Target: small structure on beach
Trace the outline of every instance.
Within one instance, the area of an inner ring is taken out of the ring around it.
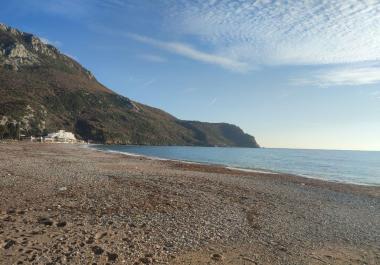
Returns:
[[[67,132],[64,130],[60,130],[57,132],[48,134],[47,136],[43,138],[44,142],[51,142],[68,143],[76,143],[78,142],[73,133],[69,132]]]

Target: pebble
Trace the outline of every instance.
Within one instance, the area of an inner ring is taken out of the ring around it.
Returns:
[[[107,252],[108,261],[109,261],[113,262],[117,260],[118,256],[116,253],[113,253]]]
[[[142,262],[144,264],[151,264],[152,262],[152,258],[148,257],[143,257],[139,259],[141,263]]]
[[[92,249],[93,253],[96,255],[101,255],[104,251],[101,247],[97,246],[93,246]]]
[[[11,239],[6,239],[3,246],[4,249],[8,249],[17,243],[15,242],[17,241],[15,241]]]
[[[223,256],[221,254],[215,253],[216,254],[212,254],[211,257],[212,260],[219,261],[223,260]]]
[[[14,208],[10,208],[5,212],[8,214],[12,214],[16,213],[16,210]]]
[[[107,235],[107,232],[97,232],[95,235],[95,239],[98,240],[102,239],[103,238]]]
[[[66,221],[61,221],[57,223],[56,226],[59,227],[64,227],[68,224],[67,223]]]
[[[38,219],[38,223],[41,224],[48,226],[49,226],[53,225],[53,221],[50,219],[46,217],[42,217]]]

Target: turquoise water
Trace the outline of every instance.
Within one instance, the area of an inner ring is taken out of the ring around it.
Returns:
[[[331,181],[353,183],[365,185],[373,185],[380,186],[380,152],[360,151],[313,150],[289,149],[281,149],[269,148],[263,149],[241,148],[201,147],[153,146],[133,146],[111,145],[96,145],[95,148],[101,150],[141,155],[158,158],[189,161],[210,164],[218,164],[227,166],[247,169],[266,170],[278,172],[288,173]]]

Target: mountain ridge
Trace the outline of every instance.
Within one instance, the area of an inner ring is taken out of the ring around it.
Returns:
[[[110,144],[174,145],[225,146],[259,147],[254,137],[245,133],[235,125],[224,123],[213,123],[181,120],[162,110],[129,99],[116,93],[97,81],[91,72],[53,46],[43,42],[35,35],[17,30],[4,24],[0,24],[0,137],[15,137],[15,134],[34,135],[42,135],[60,129],[72,131],[81,139]]]

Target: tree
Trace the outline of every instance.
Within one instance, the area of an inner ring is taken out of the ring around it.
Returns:
[[[7,132],[8,130],[7,138],[9,138],[14,139],[15,137],[15,127],[14,123],[10,122],[7,125]]]
[[[20,140],[20,124],[18,121],[15,126],[15,139]]]
[[[5,135],[9,138],[14,139],[20,139],[20,126],[18,122],[12,123],[14,122],[11,122],[7,124],[7,129],[8,133]]]
[[[7,127],[4,125],[0,124],[0,139],[3,139],[7,132]]]

